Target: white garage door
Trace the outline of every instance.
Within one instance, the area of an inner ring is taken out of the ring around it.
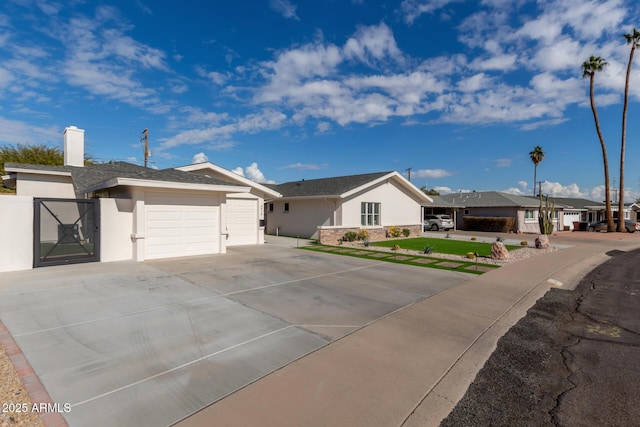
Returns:
[[[580,214],[579,212],[575,212],[565,211],[564,214],[563,225],[565,226],[569,226],[572,231],[573,229],[573,222],[576,221],[580,221]]]
[[[254,244],[258,244],[258,202],[254,199],[239,199],[227,198],[227,226],[228,234],[227,246]]]
[[[202,196],[183,195],[172,193],[155,193],[147,195],[145,204],[146,220],[146,259],[152,259],[172,257],[219,253],[219,238],[220,234],[219,223],[219,197],[213,194]]]

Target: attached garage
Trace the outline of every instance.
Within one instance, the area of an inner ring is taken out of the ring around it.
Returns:
[[[183,195],[175,193],[149,193],[145,198],[145,259],[153,259],[197,255],[214,254],[220,252],[220,196],[213,193],[209,193],[202,195]]]
[[[227,246],[258,244],[258,226],[259,228],[258,215],[259,207],[257,198],[248,199],[228,197],[227,202],[226,223],[228,235]]]

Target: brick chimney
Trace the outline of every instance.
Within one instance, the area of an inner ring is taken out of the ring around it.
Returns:
[[[75,126],[69,126],[64,131],[64,166],[71,166],[84,167],[84,130],[79,129]]]

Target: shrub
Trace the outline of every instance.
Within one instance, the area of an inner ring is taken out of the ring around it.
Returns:
[[[451,235],[452,234],[449,233],[445,234],[445,238],[449,239],[450,237],[451,239]]]
[[[365,247],[369,247],[370,245],[370,241],[367,239],[366,238],[363,242],[363,246]]]
[[[470,240],[472,241],[476,241],[477,239],[475,236],[473,238],[472,236]]]
[[[394,251],[396,251],[400,250],[400,246],[398,244],[394,244],[391,249]]]
[[[389,226],[388,232],[390,237],[396,238],[400,237],[400,236],[402,232],[399,226],[391,226],[390,228]]]
[[[361,240],[363,241],[368,240],[369,237],[368,232],[366,229],[362,229],[357,232],[357,237],[356,235],[357,240]]]
[[[349,231],[344,234],[343,240],[345,240],[349,242],[351,242],[355,241],[357,237],[357,233],[353,231]]]
[[[403,227],[402,232],[403,236],[405,237],[409,237],[410,233],[410,229],[404,228]]]
[[[496,242],[504,242],[504,238],[499,236],[496,237]]]
[[[433,253],[435,248],[429,245],[426,245],[423,252],[425,254],[429,254]]]
[[[491,217],[469,216],[463,217],[465,230],[474,231],[508,232],[515,230],[515,217]]]
[[[528,242],[526,241],[522,241],[520,242],[521,246],[528,246]]]

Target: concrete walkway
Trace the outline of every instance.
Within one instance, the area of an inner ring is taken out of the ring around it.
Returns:
[[[255,425],[268,426],[315,426],[338,425],[361,426],[436,426],[449,413],[495,348],[498,339],[525,314],[527,309],[553,285],[571,289],[590,270],[609,258],[606,252],[612,250],[629,250],[640,247],[640,236],[623,234],[571,233],[552,237],[552,241],[571,247],[507,266],[465,282],[399,311],[345,337],[255,382],[179,423],[179,427],[216,425],[237,426]]]

